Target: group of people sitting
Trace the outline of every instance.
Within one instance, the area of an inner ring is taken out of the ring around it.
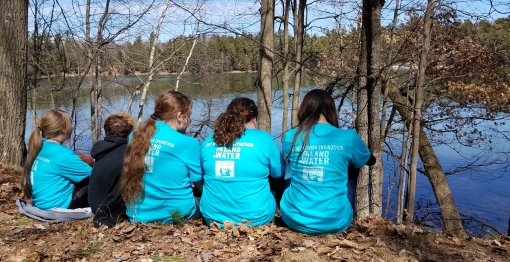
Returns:
[[[156,99],[153,114],[137,128],[135,119],[124,113],[116,113],[109,116],[104,124],[105,138],[92,146],[91,156],[94,160],[92,167],[77,154],[62,144],[71,137],[71,116],[60,110],[51,110],[44,113],[29,139],[27,159],[22,180],[23,193],[38,208],[46,210],[56,207],[73,209],[90,206],[95,214],[93,221],[95,226],[113,226],[126,217],[133,223],[173,223],[194,219],[204,219],[207,223],[216,222],[223,226],[225,221],[255,226],[271,223],[279,206],[282,219],[289,227],[300,232],[313,235],[329,233],[339,233],[347,228],[352,220],[357,177],[356,170],[367,164],[375,164],[375,158],[355,131],[339,128],[338,115],[333,98],[324,90],[316,89],[308,92],[301,103],[298,114],[299,125],[284,134],[281,152],[270,133],[256,129],[258,112],[255,102],[248,98],[235,98],[214,123],[214,131],[202,144],[184,133],[191,121],[192,102],[188,96],[176,91],[166,91]]]

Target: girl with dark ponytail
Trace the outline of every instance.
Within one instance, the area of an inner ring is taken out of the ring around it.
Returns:
[[[265,131],[255,130],[258,112],[254,101],[248,98],[235,98],[228,106],[225,112],[220,115],[214,124],[214,133],[203,142],[201,150],[201,155],[204,172],[204,186],[200,206],[202,214],[208,224],[214,221],[222,225],[226,220],[235,224],[244,223],[253,226],[269,223],[273,219],[276,209],[276,202],[271,193],[268,181],[268,175],[277,178],[282,176],[284,168],[283,158],[271,135]]]
[[[92,169],[89,165],[82,161],[76,153],[62,144],[71,137],[72,128],[71,124],[72,120],[69,114],[61,110],[57,110],[53,109],[46,112],[42,115],[39,121],[39,125],[33,130],[30,136],[28,146],[28,155],[24,167],[21,184],[25,197],[32,200],[33,205],[44,210],[49,210],[52,208],[75,208],[88,207],[87,196],[88,198],[88,179]]]
[[[131,222],[161,222],[166,224],[193,218],[199,218],[200,214],[197,209],[190,182],[197,182],[202,180],[200,157],[200,145],[198,141],[184,134],[191,121],[192,102],[188,97],[177,91],[166,91],[158,97],[155,103],[154,113],[133,133],[125,155],[120,190],[122,196],[126,203],[127,214]]]
[[[284,192],[280,205],[282,218],[288,226],[300,232],[312,235],[332,233],[339,233],[347,228],[353,219],[353,209],[348,197],[348,192],[355,189],[348,190],[348,167],[360,168],[366,164],[375,164],[375,159],[365,144],[354,130],[339,129],[338,116],[334,101],[330,94],[324,90],[316,89],[308,92],[305,96],[298,112],[298,126],[288,131],[284,136],[282,146],[283,152],[289,162],[291,173],[291,180],[290,185]]]

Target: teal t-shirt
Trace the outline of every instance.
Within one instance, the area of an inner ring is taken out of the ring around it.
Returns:
[[[176,131],[166,123],[161,121],[156,121],[156,131],[150,142],[150,148],[145,158],[146,169],[143,177],[144,197],[138,201],[133,205],[126,204],[128,217],[132,223],[138,222],[147,223],[153,222],[172,223],[172,213],[176,211],[186,220],[192,217],[196,210],[195,202],[190,182],[198,181],[202,179],[202,175],[200,159],[200,144],[196,139],[180,133]]]
[[[352,220],[353,212],[347,196],[348,167],[350,163],[359,168],[366,164],[371,154],[365,144],[354,130],[346,130],[338,128],[326,123],[313,125],[310,135],[309,140],[300,158],[298,159],[303,144],[304,134],[300,134],[288,158],[292,174],[290,185],[284,193],[280,205],[282,218],[288,226],[300,232],[312,235],[331,233],[339,233],[347,228]],[[291,149],[293,139],[298,128],[293,128],[284,135],[282,146],[284,155],[288,155]]]
[[[273,219],[276,209],[276,203],[269,186],[268,175],[277,178],[282,176],[284,168],[284,163],[282,155],[275,143],[273,138],[268,132],[252,129],[246,129],[245,133],[235,142],[231,148],[216,146],[211,134],[202,144],[201,155],[204,171],[204,184],[203,193],[200,204],[200,209],[207,223],[214,221],[223,226],[223,221],[229,221],[235,224],[244,223],[253,226],[269,223]]]
[[[41,150],[32,164],[31,178],[33,205],[43,210],[49,210],[52,208],[68,208],[71,201],[75,183],[79,182],[91,174],[92,169],[89,165],[82,161],[78,155],[70,149],[62,145],[49,141],[43,140]]]

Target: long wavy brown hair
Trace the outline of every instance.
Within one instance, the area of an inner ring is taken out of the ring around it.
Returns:
[[[150,141],[155,133],[156,121],[159,120],[166,122],[171,121],[176,119],[179,112],[182,114],[191,114],[192,101],[185,95],[177,91],[170,90],[161,94],[155,102],[154,114],[139,127],[134,132],[127,149],[124,161],[120,190],[122,196],[126,203],[133,205],[137,201],[144,197],[143,178],[146,166],[145,161],[145,157],[149,150],[150,145]]]
[[[312,127],[319,121],[321,113],[325,118],[328,123],[338,128],[339,127],[338,116],[333,98],[331,96],[327,91],[320,89],[313,89],[306,94],[302,102],[298,112],[298,129],[293,138],[291,149],[286,157],[288,158],[291,154],[297,139],[304,132],[304,139],[303,137],[302,147],[297,159],[299,159],[303,153],[305,148],[308,143],[310,134]]]
[[[71,116],[64,111],[53,109],[43,113],[39,121],[39,125],[35,127],[30,136],[28,144],[28,155],[24,165],[24,169],[21,180],[21,186],[25,196],[28,199],[32,199],[32,194],[31,173],[33,164],[42,147],[42,139],[50,139],[59,135],[61,131],[69,132],[68,137],[72,129],[72,121]]]
[[[254,101],[248,98],[241,97],[233,99],[224,113],[220,114],[215,123],[214,128],[214,133],[213,138],[217,146],[224,146],[231,147],[236,140],[240,138],[245,131],[245,124],[258,116],[258,110]]]

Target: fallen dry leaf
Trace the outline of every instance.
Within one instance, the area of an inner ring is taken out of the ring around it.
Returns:
[[[333,250],[330,248],[326,246],[320,246],[316,248],[316,250],[319,255],[324,254],[331,253]]]

